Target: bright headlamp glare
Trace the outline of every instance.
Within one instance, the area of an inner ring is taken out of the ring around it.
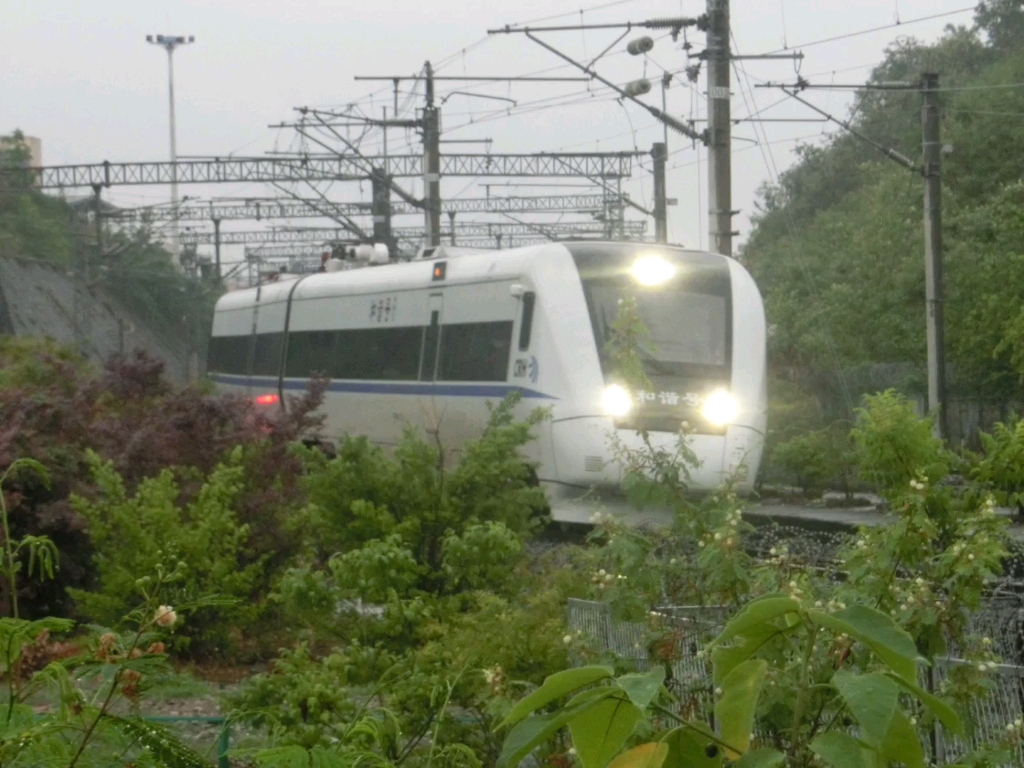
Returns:
[[[716,389],[705,398],[701,408],[701,415],[710,423],[716,426],[725,426],[735,422],[739,415],[739,403],[733,395],[724,389]]]
[[[630,272],[637,282],[646,287],[652,287],[660,285],[666,282],[676,274],[676,267],[660,255],[649,254],[639,257],[630,268]]]
[[[633,401],[628,391],[620,385],[613,384],[606,387],[602,394],[602,406],[607,414],[614,417],[622,417],[628,414],[631,410],[633,406]]]

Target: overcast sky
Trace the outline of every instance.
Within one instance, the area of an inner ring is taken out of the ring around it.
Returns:
[[[576,74],[551,54],[520,35],[487,36],[486,29],[564,14],[545,23],[601,23],[703,13],[704,3],[687,0],[588,1],[599,8],[579,13],[580,0],[521,0],[517,3],[404,0],[367,2],[212,0],[189,2],[139,0],[0,0],[0,134],[16,128],[42,139],[44,164],[166,159],[168,154],[167,55],[145,41],[145,34],[195,35],[196,42],[175,53],[179,156],[250,155],[297,146],[293,132],[267,126],[293,117],[293,107],[362,104],[376,114],[392,101],[390,82],[368,99],[377,84],[353,81],[353,75],[412,74],[429,59],[448,75]],[[792,48],[805,51],[801,72],[815,82],[861,82],[888,44],[902,34],[933,41],[948,23],[970,24],[973,14],[966,12],[816,45],[802,45],[841,35],[965,8],[965,0],[734,0],[731,10],[736,52],[750,54]],[[604,92],[587,93],[587,83],[472,85],[471,90],[517,102],[452,95],[442,108],[444,140],[492,138],[494,153],[649,149],[663,131],[642,108],[621,105]],[[790,164],[797,137],[811,142],[835,125],[786,123],[739,124],[734,131],[733,191],[741,239],[746,236],[757,187]],[[706,156],[681,137],[670,134],[668,190],[679,204],[670,210],[670,240],[692,246],[707,245]],[[648,58],[624,55],[622,42],[596,68],[616,83],[647,75],[656,85],[647,98],[660,107],[658,80],[665,69],[676,73],[688,64],[681,44],[660,36]],[[746,76],[733,83],[733,116],[739,117],[778,101],[779,92],[749,88],[754,81],[793,79],[793,61],[743,61]],[[704,72],[693,88],[677,76],[668,92],[669,111],[681,118],[703,117]],[[578,32],[551,33],[545,38],[575,57],[596,56],[618,33]],[[167,188],[122,186],[104,193],[109,200],[122,205],[148,205],[168,198]],[[275,194],[271,187],[181,187],[181,193],[203,198]],[[443,196],[484,196],[483,180],[451,179],[443,182]],[[837,113],[846,111],[848,95],[815,91],[809,98]],[[651,200],[650,174],[638,172],[625,188],[638,199]],[[395,130],[389,137],[390,152],[422,151],[414,137]],[[761,114],[773,118],[816,117],[792,101]],[[359,185],[348,182],[327,190],[334,200],[360,200]],[[557,188],[494,187],[490,194],[552,194]],[[408,111],[423,102],[405,84],[399,100]],[[443,151],[482,152],[482,145],[444,146]],[[695,52],[703,49],[703,34],[690,31]],[[257,229],[257,222],[231,222],[232,229]],[[439,84],[439,92],[467,89],[465,85]],[[413,226],[421,220],[403,216],[396,224]],[[369,149],[380,141],[376,135],[363,145]]]

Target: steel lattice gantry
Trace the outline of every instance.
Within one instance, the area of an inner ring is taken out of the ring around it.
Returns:
[[[372,202],[329,202],[314,199],[297,201],[267,199],[269,200],[250,200],[234,203],[211,203],[207,205],[183,205],[178,207],[177,216],[178,221],[250,220],[328,217],[332,215],[351,216],[372,216]],[[601,212],[608,206],[620,206],[623,200],[617,195],[590,194],[567,195],[490,197],[443,200],[442,206],[443,212],[466,213]],[[106,218],[123,222],[165,222],[175,218],[174,211],[168,207],[151,207],[147,208],[122,209],[106,214]],[[390,203],[392,215],[422,215],[423,208],[404,201],[397,200]]]
[[[596,222],[571,222],[526,224],[511,222],[476,222],[456,223],[454,230],[457,241],[460,236],[468,237],[481,236],[487,237],[496,235],[509,236],[535,235],[550,240],[559,238],[588,236],[595,237],[606,235],[608,224]],[[309,229],[244,231],[240,232],[221,231],[219,242],[223,245],[277,243],[303,243],[352,242],[352,232],[338,228],[311,228]],[[180,237],[182,244],[191,245],[208,245],[215,243],[215,234],[211,232],[183,232]],[[628,221],[616,226],[621,229],[623,238],[632,239],[641,237],[646,231],[647,223],[643,221]],[[420,227],[395,227],[393,231],[395,238],[402,240],[421,239],[424,230]],[[442,234],[449,239],[453,231],[449,228],[443,228]]]
[[[3,169],[0,174],[24,176],[39,189],[112,186],[182,183],[223,183],[361,180],[371,178],[367,168],[381,168],[391,178],[423,178],[423,155],[398,155],[385,157],[234,158],[168,162],[99,163],[95,164]],[[451,177],[553,177],[628,178],[632,172],[632,158],[641,153],[623,152],[617,153],[528,154],[521,155],[499,154],[444,155],[441,159],[441,175]]]

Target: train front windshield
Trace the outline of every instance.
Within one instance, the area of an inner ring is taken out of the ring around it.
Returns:
[[[578,267],[605,381],[612,384],[616,375],[607,351],[623,299],[632,298],[646,334],[638,349],[650,387],[630,393],[632,407],[615,420],[620,428],[677,432],[681,421],[687,421],[700,433],[720,433],[724,426],[709,423],[702,415],[701,406],[710,394],[731,384],[731,286],[727,261],[722,256],[640,244],[600,244],[583,243],[567,245]]]

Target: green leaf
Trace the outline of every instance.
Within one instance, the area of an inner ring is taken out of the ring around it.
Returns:
[[[832,677],[832,684],[839,692],[850,711],[859,724],[861,738],[873,747],[878,748],[887,737],[893,717],[897,710],[899,687],[889,678],[882,674],[872,673],[859,675],[841,669]]]
[[[495,768],[513,768],[524,758],[538,746],[550,738],[576,716],[601,700],[617,693],[615,688],[608,687],[583,692],[576,696],[562,708],[552,713],[529,717],[515,725],[507,736]]]
[[[816,737],[810,744],[810,749],[825,762],[835,768],[874,768],[873,753],[865,748],[861,742],[848,734],[837,731],[830,731]]]
[[[608,764],[607,768],[661,768],[669,753],[668,744],[651,742],[637,746],[619,755]]]
[[[516,704],[508,715],[496,728],[498,729],[516,724],[531,713],[578,689],[613,676],[614,672],[610,667],[594,665],[566,670],[548,676],[540,687]]]
[[[865,644],[885,663],[902,678],[909,681],[916,680],[918,653],[912,637],[894,623],[889,616],[869,607],[856,605],[834,614],[830,614],[818,611],[811,611],[808,615],[812,622],[839,634],[846,634]]]
[[[943,725],[956,735],[964,737],[964,728],[961,719],[951,706],[939,698],[923,689],[916,684],[890,673],[889,677],[923,703]]]
[[[167,768],[209,768],[209,764],[204,757],[185,745],[169,730],[152,722],[133,717],[119,717],[107,714],[105,718],[127,736],[145,748],[156,761]]]
[[[746,753],[731,768],[777,768],[783,765],[785,758],[783,754],[772,748],[763,748]]]
[[[886,766],[891,762],[901,763],[907,768],[925,768],[925,755],[920,740],[920,736],[916,729],[902,712],[897,710],[894,714],[889,731],[881,747],[881,763]]]
[[[795,630],[797,626],[781,628],[769,623],[764,623],[749,630],[742,636],[740,644],[729,646],[719,646],[713,649],[711,656],[715,686],[720,686],[722,682],[735,667],[746,660],[776,637],[786,634]]]
[[[715,705],[715,717],[720,724],[721,740],[731,748],[729,757],[734,760],[749,749],[750,740],[757,703],[767,670],[767,662],[763,660],[749,660],[735,667],[721,684],[722,693]]]
[[[616,681],[617,686],[626,692],[632,702],[642,709],[646,709],[661,689],[665,678],[665,670],[663,666],[659,665],[644,673],[633,673],[620,676]]]
[[[687,727],[681,726],[669,732],[662,740],[669,748],[669,754],[663,768],[721,768],[724,757],[724,751],[710,736]]]
[[[722,633],[713,642],[713,646],[723,643],[735,637],[744,635],[760,625],[771,622],[782,616],[799,611],[800,605],[797,601],[787,596],[775,595],[768,595],[750,603],[728,623]]]
[[[568,724],[573,743],[584,768],[604,768],[622,747],[633,732],[637,724],[643,717],[643,711],[626,698],[618,696],[608,696],[588,707],[572,718]]]

